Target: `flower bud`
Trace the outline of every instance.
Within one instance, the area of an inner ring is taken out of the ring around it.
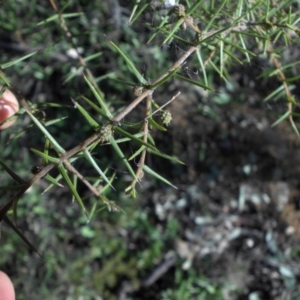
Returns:
[[[171,113],[167,110],[163,110],[162,112],[161,110],[161,117],[160,115],[161,121],[164,125],[169,126],[171,122],[172,118],[172,117]]]

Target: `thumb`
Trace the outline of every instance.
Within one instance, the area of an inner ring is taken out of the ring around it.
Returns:
[[[13,285],[11,281],[7,275],[1,271],[0,272],[0,300],[15,300],[15,293]]]

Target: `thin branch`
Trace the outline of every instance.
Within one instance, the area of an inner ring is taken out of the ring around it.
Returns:
[[[94,86],[95,87],[99,90],[98,85],[93,75],[90,70],[87,66],[83,58],[79,52],[77,48],[77,47],[73,41],[73,36],[66,24],[65,20],[63,16],[60,12],[56,4],[56,1],[54,0],[49,0],[54,10],[58,15],[59,18],[60,26],[63,30],[68,41],[71,45],[72,47],[75,51],[76,52],[79,63],[84,69],[86,72],[88,76],[88,77]]]
[[[176,99],[181,93],[182,92],[178,92],[178,93],[171,98],[171,99],[161,106],[147,117],[148,118],[152,117],[154,115],[168,105]]]
[[[119,123],[122,119],[136,107],[144,98],[153,93],[154,89],[152,90],[147,90],[138,97],[129,105],[115,117],[112,121],[113,122]],[[192,46],[191,46],[182,57],[175,62],[171,68],[155,81],[154,81],[153,85],[157,84],[159,82],[169,75],[168,74],[172,72],[176,69],[180,67],[186,60],[197,48],[198,47]]]
[[[294,127],[296,129],[296,133],[299,135],[298,131],[295,125],[295,123],[293,117],[293,104],[291,100],[293,99],[293,96],[288,86],[284,72],[282,70],[281,64],[277,58],[276,59],[275,55],[272,55],[272,47],[271,49],[270,47],[269,52],[271,55],[271,59],[274,65],[278,71],[279,75],[279,77],[283,85],[287,100],[287,106],[289,114],[288,118],[293,128]]]
[[[134,189],[137,182],[141,180],[143,178],[144,174],[143,170],[145,162],[147,150],[146,148],[142,151],[138,165],[137,171],[136,172],[136,176],[130,185],[132,189]],[[146,144],[148,140],[148,133],[149,129],[148,118],[150,114],[152,98],[151,95],[148,95],[146,102],[146,108],[144,121],[143,128],[143,140]]]
[[[87,181],[83,175],[81,175],[81,173],[74,168],[68,160],[66,160],[65,159],[64,164],[68,171],[72,173],[78,177],[89,189],[96,197],[100,197],[100,194],[96,188]]]

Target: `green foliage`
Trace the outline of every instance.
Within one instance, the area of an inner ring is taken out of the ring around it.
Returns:
[[[219,300],[224,299],[223,289],[227,289],[218,284],[214,284],[209,282],[208,278],[199,278],[197,274],[192,270],[189,275],[186,279],[182,270],[178,270],[176,274],[176,289],[168,289],[162,292],[161,299],[166,300],[192,299],[201,300],[206,300],[204,299],[213,300]]]
[[[93,227],[86,223],[86,218],[79,214],[75,204],[66,206],[63,217],[59,211],[53,211],[50,217],[48,212],[55,203],[52,198],[43,206],[39,205],[40,199],[38,190],[31,190],[32,198],[30,202],[19,204],[19,218],[30,225],[31,230],[38,232],[39,240],[39,250],[42,254],[42,258],[30,257],[26,248],[22,247],[16,253],[18,257],[14,267],[18,270],[24,264],[31,267],[24,269],[28,291],[26,296],[26,290],[18,289],[18,299],[25,299],[31,294],[30,290],[37,290],[34,279],[40,271],[40,267],[48,273],[44,274],[38,289],[39,297],[49,298],[50,292],[53,297],[65,298],[69,296],[73,298],[94,299],[98,294],[109,300],[116,299],[115,289],[119,287],[119,278],[123,278],[139,286],[148,269],[152,269],[153,261],[161,260],[172,241],[178,234],[179,226],[177,219],[170,218],[164,231],[155,227],[150,215],[139,212],[139,206],[133,203],[127,205],[127,214],[116,215],[106,212],[102,212],[93,223]],[[0,261],[1,265],[10,260],[9,256],[16,252],[11,246],[18,243],[16,235],[12,235],[9,243],[4,243],[3,252]],[[143,240],[143,245],[136,244],[134,249],[130,249],[132,240]],[[8,231],[6,225],[2,229],[2,237],[6,242]],[[124,198],[121,204],[127,203]],[[66,287],[62,292],[61,286]],[[20,275],[20,280],[25,278]],[[49,290],[50,286],[55,288]]]
[[[163,153],[152,143],[147,142],[152,125],[159,130],[165,130],[164,126],[159,125],[155,126],[155,121],[147,122],[150,110],[158,105],[153,102],[155,90],[174,78],[181,82],[186,82],[209,91],[215,91],[208,83],[207,72],[215,73],[226,81],[230,80],[229,68],[235,63],[250,62],[254,56],[267,56],[274,64],[273,69],[264,71],[262,76],[269,77],[276,75],[280,77],[282,85],[264,99],[268,100],[275,97],[279,92],[286,96],[289,109],[273,124],[275,125],[288,118],[297,133],[298,129],[293,120],[293,107],[297,104],[291,94],[292,87],[288,84],[297,79],[288,77],[284,74],[296,66],[297,62],[286,64],[280,61],[281,45],[287,45],[293,42],[294,35],[298,33],[297,27],[298,15],[296,10],[287,9],[291,1],[282,2],[279,7],[272,7],[269,1],[257,1],[250,4],[243,1],[233,2],[225,0],[210,3],[199,1],[192,3],[188,2],[168,8],[168,13],[165,17],[158,13],[154,13],[153,25],[156,31],[149,39],[152,43],[158,35],[164,35],[163,44],[173,42],[177,43],[186,49],[182,51],[182,55],[152,82],[145,79],[140,70],[140,59],[134,55],[130,56],[130,43],[118,45],[111,40],[103,40],[105,46],[115,50],[114,56],[118,59],[120,75],[114,73],[114,78],[122,80],[123,75],[136,77],[137,84],[142,84],[144,88],[134,101],[116,114],[111,114],[113,102],[106,98],[98,85],[99,80],[92,73],[94,59],[103,59],[100,53],[87,53],[83,56],[78,49],[86,47],[76,37],[78,33],[78,26],[89,28],[84,40],[88,44],[93,38],[93,27],[82,12],[74,12],[72,3],[66,3],[59,8],[57,4],[52,3],[54,13],[49,16],[49,11],[43,10],[41,15],[46,18],[40,20],[31,12],[37,27],[27,23],[27,35],[30,27],[33,37],[29,40],[34,44],[34,38],[40,36],[33,33],[33,29],[45,27],[49,30],[62,30],[59,42],[62,49],[72,47],[73,54],[78,60],[83,77],[94,97],[88,100],[88,88],[81,92],[83,97],[76,100],[75,105],[88,123],[81,127],[89,126],[97,132],[70,150],[65,150],[65,146],[54,136],[45,127],[34,115],[32,105],[19,95],[27,113],[41,132],[41,136],[45,135],[51,146],[58,153],[52,159],[53,169],[62,164],[66,166],[59,168],[71,191],[81,204],[82,210],[87,211],[74,186],[70,182],[64,168],[80,180],[83,178],[78,170],[69,168],[68,162],[74,155],[85,156],[107,184],[116,179],[102,172],[90,153],[85,151],[88,146],[94,149],[104,142],[109,142],[124,166],[133,177],[133,182],[125,191],[136,196],[136,183],[140,182],[141,170],[150,170],[144,163],[148,152],[155,153],[168,159],[175,159]],[[134,127],[134,134],[121,128],[125,124],[123,120],[144,98],[148,98],[143,125]],[[113,131],[123,134],[137,145],[136,152],[131,157],[140,156],[139,167],[135,172],[126,155],[118,145],[113,136]],[[2,70],[9,67],[17,69],[26,60],[31,58],[33,67],[38,60],[36,51],[1,64]],[[150,8],[151,2],[137,2],[133,8],[130,20],[133,24],[141,17],[143,12]],[[193,79],[188,71],[182,68],[190,55],[189,65],[191,65],[204,75],[202,79]],[[91,187],[95,182],[83,182],[100,201],[101,191]],[[146,38],[138,36],[133,33],[132,44],[140,47]],[[85,99],[100,116],[94,118],[90,112],[90,108],[85,106],[81,99]],[[44,44],[41,54],[54,49],[55,44]],[[106,128],[111,127],[111,134],[109,139],[100,132]],[[75,81],[75,77],[69,72],[66,77],[69,84]],[[151,174],[165,182],[169,181],[152,170]],[[49,173],[42,170],[43,176],[36,174],[34,182]],[[72,26],[73,19],[80,23],[76,28]],[[2,75],[3,84],[10,82]],[[44,79],[43,71],[36,79]],[[142,139],[134,137],[143,132]],[[78,78],[82,77],[80,73],[76,73]],[[37,154],[39,149],[32,149]],[[163,121],[162,125],[171,123]],[[69,65],[71,61],[67,61],[65,65]],[[105,79],[109,83],[111,79]]]

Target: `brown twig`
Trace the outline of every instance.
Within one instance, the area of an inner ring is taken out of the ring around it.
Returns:
[[[148,118],[149,118],[154,115],[158,112],[162,110],[165,107],[175,100],[181,93],[182,92],[178,92],[178,93],[171,98],[171,99],[161,106],[147,117]]]
[[[78,177],[88,188],[96,197],[100,197],[100,193],[99,192],[94,186],[90,184],[80,172],[76,170],[68,160],[66,160],[65,159],[64,164],[67,170]]]
[[[148,149],[144,149],[141,154],[136,173],[136,175],[131,184],[131,186],[130,184],[132,191],[135,187],[136,183],[142,179],[144,175],[143,168],[144,168],[147,150]],[[151,95],[148,95],[146,102],[146,108],[144,121],[143,128],[143,140],[146,144],[148,140],[148,133],[149,129],[148,125],[148,118],[150,114],[152,98]]]

